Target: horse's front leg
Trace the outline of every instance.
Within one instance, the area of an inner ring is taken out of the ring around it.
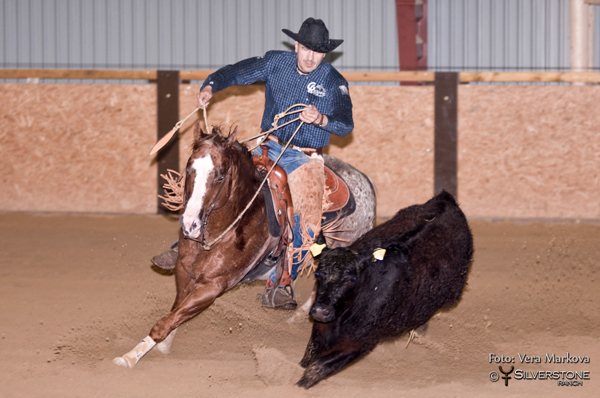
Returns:
[[[167,338],[171,332],[183,323],[197,315],[213,303],[216,298],[226,290],[226,283],[219,280],[215,280],[205,283],[197,284],[191,292],[168,314],[156,323],[151,330],[149,335],[145,338],[132,350],[121,357],[118,357],[113,360],[114,364],[131,368],[148,352],[158,343],[160,343]]]

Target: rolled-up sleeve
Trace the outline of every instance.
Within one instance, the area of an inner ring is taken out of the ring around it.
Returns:
[[[340,85],[335,88],[333,102],[333,113],[330,115],[326,115],[328,119],[327,125],[323,128],[327,131],[338,136],[343,137],[349,134],[353,131],[354,127],[352,111],[352,104],[348,88],[347,82],[344,84]]]

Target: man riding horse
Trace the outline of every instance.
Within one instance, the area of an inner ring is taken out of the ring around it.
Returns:
[[[321,229],[321,213],[324,190],[324,162],[321,154],[323,148],[329,145],[331,133],[344,138],[353,130],[352,106],[347,82],[333,66],[323,61],[326,54],[339,46],[344,41],[329,39],[329,31],[321,19],[307,18],[297,34],[283,28],[283,32],[295,40],[295,51],[270,51],[260,57],[250,58],[217,70],[206,79],[197,98],[199,107],[205,107],[215,93],[233,85],[246,85],[261,81],[265,83],[265,108],[261,124],[263,131],[269,130],[275,116],[295,104],[308,104],[307,108],[299,114],[300,120],[304,123],[278,162],[287,174],[293,202],[295,206],[293,234],[293,247],[289,249],[293,259],[291,272],[285,271],[278,286],[275,269],[270,275],[262,299],[262,305],[282,309],[294,309],[297,304],[292,295],[291,286],[306,253],[305,248],[310,245]],[[271,160],[275,161],[296,130],[297,124],[292,123],[276,130],[264,144]],[[175,245],[169,250],[153,258],[151,262],[160,268],[168,270],[174,268],[178,253]],[[263,149],[258,147],[253,154],[261,156]]]

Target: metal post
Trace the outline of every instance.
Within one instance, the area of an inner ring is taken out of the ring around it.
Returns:
[[[435,112],[434,157],[434,194],[437,194],[443,190],[447,191],[457,199],[457,168],[458,164],[457,147],[457,99],[459,79],[459,74],[454,72],[436,72],[435,77]]]
[[[171,130],[179,120],[179,95],[180,75],[179,71],[157,71],[157,140],[159,140]],[[168,169],[179,171],[179,135],[177,133],[166,146],[161,149],[157,154],[157,192],[162,196],[164,180],[159,174],[166,174]],[[168,214],[172,213],[161,204],[162,200],[158,197],[158,214]]]

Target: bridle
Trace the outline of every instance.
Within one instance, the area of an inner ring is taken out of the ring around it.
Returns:
[[[219,210],[226,205],[227,201],[222,205],[216,209],[215,207],[218,202],[225,187],[227,185],[226,182],[232,178],[232,162],[230,162],[227,172],[216,195],[211,203],[207,208],[202,217],[201,222],[201,226],[202,230],[201,235],[197,238],[185,237],[188,239],[201,243],[203,248],[208,251],[212,245],[217,242],[216,240],[210,243],[210,244],[206,242],[205,234],[206,232],[206,227],[208,219],[213,210]]]

